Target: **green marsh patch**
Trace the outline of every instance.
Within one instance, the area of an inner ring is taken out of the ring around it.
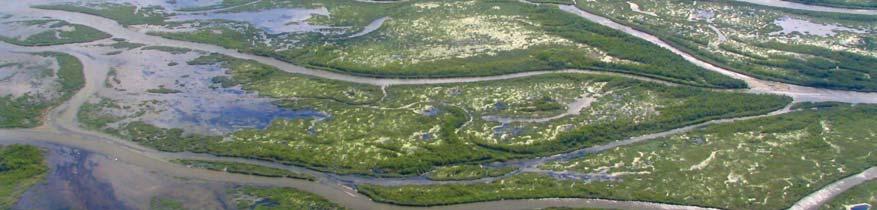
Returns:
[[[866,105],[845,105],[831,108],[803,110],[781,115],[731,123],[714,125],[698,130],[593,154],[573,160],[544,164],[543,169],[592,175],[596,177],[611,177],[610,181],[601,180],[557,179],[551,176],[529,173],[482,184],[460,184],[425,186],[384,186],[362,185],[358,189],[378,201],[408,205],[441,205],[507,199],[552,198],[570,197],[644,201],[734,209],[784,209],[810,193],[837,180],[860,172],[877,164],[877,160],[871,153],[877,141],[877,132],[874,128],[875,118],[866,116],[877,115],[877,107]]]
[[[713,64],[758,78],[813,87],[861,91],[877,91],[877,55],[875,51],[877,36],[873,31],[877,21],[874,16],[815,12],[776,8],[732,1],[695,2],[688,0],[645,1],[641,0],[623,1],[599,0],[576,5],[582,9],[652,34],[680,49]]]
[[[32,186],[42,181],[48,171],[43,155],[43,151],[34,146],[22,145],[10,145],[6,146],[0,146],[0,209],[11,209],[24,192]]]
[[[384,93],[379,87],[321,79],[283,72],[263,64],[214,54],[191,60],[189,65],[217,65],[226,69],[230,76],[214,78],[217,86],[234,87],[276,99],[279,106],[295,110],[314,110],[327,116],[322,118],[276,119],[263,129],[242,129],[223,136],[210,136],[187,133],[180,129],[168,129],[142,122],[127,122],[105,131],[166,151],[188,151],[275,161],[282,163],[300,165],[324,171],[389,176],[409,176],[428,172],[435,166],[451,165],[550,155],[640,135],[662,131],[715,119],[766,113],[783,107],[790,102],[787,97],[712,91],[688,87],[674,87],[611,76],[596,76],[581,74],[553,74],[517,79],[458,84],[389,86]],[[102,110],[118,106],[108,102],[89,105],[80,114],[82,121],[109,124],[126,120],[100,114]],[[728,103],[728,101],[744,101],[748,103]]]

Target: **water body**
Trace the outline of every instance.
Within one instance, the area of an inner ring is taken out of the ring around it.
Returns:
[[[284,8],[245,12],[231,13],[217,12],[219,13],[196,13],[176,15],[171,17],[171,21],[211,20],[225,20],[241,22],[245,22],[264,30],[271,34],[310,32],[316,32],[325,29],[338,28],[328,26],[312,25],[306,22],[308,19],[315,15],[329,16],[329,12],[325,7],[313,8],[315,9],[301,8]]]
[[[735,0],[738,1],[767,6],[778,7],[782,8],[803,10],[825,12],[845,13],[850,14],[875,15],[877,15],[877,10],[850,9],[810,5],[779,0]]]
[[[364,27],[365,28],[361,31],[352,35],[348,36],[348,38],[352,38],[361,36],[366,35],[378,29],[383,25],[385,21],[389,19],[389,17],[383,17],[372,21],[371,23]]]
[[[218,65],[189,65],[185,64],[169,66],[165,63],[184,63],[206,54],[194,51],[176,55],[161,51],[136,49],[103,59],[115,59],[120,61],[111,80],[107,80],[111,87],[101,89],[98,96],[112,99],[123,107],[110,109],[107,112],[117,116],[124,116],[145,110],[143,115],[135,118],[163,128],[181,128],[188,132],[211,135],[223,134],[247,128],[264,129],[273,121],[279,119],[319,119],[328,117],[327,114],[313,110],[292,110],[277,106],[275,100],[242,90],[240,86],[224,87],[213,82],[213,78],[221,76],[228,77],[227,69]],[[171,93],[148,93],[160,87],[176,91]],[[95,48],[93,50],[115,50]],[[142,60],[143,57],[152,58],[149,60]],[[146,102],[150,106],[143,106]]]
[[[165,9],[173,10],[189,8],[197,8],[210,6],[217,5],[223,2],[223,0],[104,0],[109,3],[128,4],[135,5],[139,7],[145,7],[156,6],[161,7]]]
[[[776,35],[797,33],[807,35],[824,36],[833,36],[842,31],[856,33],[867,33],[867,31],[831,24],[824,24],[816,23],[806,20],[798,19],[786,16],[787,17],[782,17],[774,21],[774,23],[783,29],[780,31],[771,32],[770,35]]]
[[[860,205],[855,205],[849,208],[851,210],[868,210],[872,207],[871,206],[870,204],[858,204]]]
[[[90,152],[66,147],[54,146],[48,146],[48,163],[51,169],[47,176],[46,181],[33,187],[27,191],[13,209],[29,210],[34,209],[114,209],[123,210],[132,208],[117,198],[114,193],[113,188],[109,183],[99,180],[95,177],[95,169],[101,166],[98,161],[93,159]]]

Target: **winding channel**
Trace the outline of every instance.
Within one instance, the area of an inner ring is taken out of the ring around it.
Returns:
[[[367,197],[357,194],[349,185],[368,183],[388,185],[409,184],[426,184],[447,183],[426,180],[422,177],[404,178],[381,178],[341,175],[318,172],[300,167],[281,165],[271,162],[188,153],[165,153],[141,146],[135,143],[100,133],[81,129],[76,122],[76,114],[83,103],[96,92],[110,67],[107,63],[99,62],[83,46],[67,45],[43,47],[20,47],[3,44],[0,47],[17,51],[58,51],[71,53],[82,61],[85,69],[87,85],[70,100],[49,112],[45,125],[34,129],[22,129],[0,130],[0,143],[44,142],[72,146],[119,158],[123,161],[174,176],[189,177],[215,181],[293,187],[311,192],[353,209],[406,209],[410,208],[372,202]],[[119,38],[123,38],[136,43],[182,47],[223,54],[237,58],[254,60],[288,72],[336,80],[387,87],[393,85],[414,85],[475,82],[519,78],[552,73],[578,73],[611,75],[675,85],[667,82],[638,76],[616,73],[571,69],[555,71],[526,72],[493,76],[451,78],[417,79],[372,78],[306,68],[267,57],[246,54],[216,46],[161,38],[128,29],[109,19],[86,14],[49,10],[32,9],[25,3],[4,7],[2,12],[25,16],[34,14],[90,26]],[[706,63],[673,47],[654,36],[614,22],[567,5],[559,7],[563,10],[575,14],[592,21],[646,40],[669,50],[700,67],[745,81],[751,88],[747,92],[778,94],[791,96],[797,101],[833,101],[853,103],[877,103],[877,93],[867,93],[813,88],[760,80]],[[507,200],[438,207],[444,209],[528,209],[552,206],[583,206],[608,208],[659,209],[697,209],[698,207],[629,201],[614,201],[598,199],[541,199],[537,200]],[[316,182],[287,179],[258,177],[193,169],[167,162],[178,158],[228,160],[287,168],[296,171],[317,175],[320,179]],[[558,155],[528,160],[509,161],[498,164],[521,166],[520,172],[535,172],[538,165],[548,161],[578,157],[586,154],[689,131],[707,125],[776,115],[790,112],[787,108],[764,115],[731,119],[716,120],[663,132],[628,139]],[[453,183],[491,181],[495,178]]]

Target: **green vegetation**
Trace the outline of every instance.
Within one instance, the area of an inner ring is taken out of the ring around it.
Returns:
[[[227,69],[228,76],[213,78],[214,82],[224,87],[239,86],[246,91],[277,99],[280,106],[294,110],[313,110],[326,114],[326,118],[277,119],[264,129],[243,129],[224,136],[207,136],[187,133],[177,128],[163,128],[137,121],[108,127],[109,122],[118,122],[118,117],[108,113],[138,113],[142,111],[120,108],[109,101],[85,106],[79,118],[84,124],[160,150],[176,152],[186,151],[273,161],[326,171],[387,176],[407,176],[425,173],[437,166],[481,163],[489,161],[550,155],[627,138],[722,118],[761,114],[784,107],[791,100],[786,97],[714,91],[688,87],[674,87],[611,76],[596,76],[581,74],[555,74],[499,81],[438,85],[391,86],[387,88],[385,97],[379,87],[328,80],[287,73],[260,63],[213,54],[190,61],[188,65],[219,65]],[[542,122],[497,122],[485,118],[548,118],[566,113],[569,104],[585,103],[568,116]]]
[[[515,167],[504,167],[498,168],[484,167],[480,165],[458,165],[454,166],[450,166],[440,167],[428,173],[426,177],[431,180],[445,181],[452,180],[473,180],[488,177],[495,177],[502,176],[518,169]]]
[[[552,6],[538,6],[512,1],[486,1],[452,2],[443,1],[405,2],[394,4],[373,4],[351,1],[331,1],[327,0],[292,3],[265,1],[235,9],[235,11],[250,11],[280,7],[310,7],[325,6],[332,14],[308,19],[308,23],[361,29],[371,21],[386,16],[390,17],[377,30],[360,37],[346,38],[353,30],[338,35],[313,33],[267,34],[256,27],[239,26],[228,22],[210,22],[192,32],[159,32],[153,33],[167,38],[214,44],[248,53],[269,56],[306,66],[368,75],[410,77],[443,77],[504,74],[523,71],[577,68],[629,73],[703,87],[738,88],[746,86],[743,82],[698,67],[665,49],[618,31],[582,19]]]
[[[175,55],[188,53],[192,51],[191,50],[187,48],[172,47],[166,46],[149,46],[141,48],[141,50],[156,50],[164,52],[167,52]]]
[[[877,157],[870,155],[877,144],[877,118],[869,117],[877,115],[877,106],[865,105],[846,105],[813,110],[803,110],[781,115],[711,126],[698,130],[593,154],[572,160],[550,163],[541,167],[548,170],[566,171],[592,177],[589,181],[570,179],[559,180],[546,175],[524,174],[483,184],[418,186],[385,186],[362,185],[358,189],[377,201],[410,205],[440,205],[506,199],[562,197],[601,198],[619,200],[637,200],[732,209],[784,209],[808,194],[839,179],[858,173],[877,164]]]
[[[134,5],[128,4],[102,3],[86,4],[65,3],[65,4],[42,5],[32,6],[39,9],[58,10],[83,13],[99,16],[115,20],[116,21],[123,26],[147,24],[154,25],[162,25],[167,18],[161,8],[156,6],[150,7],[138,7]]]
[[[40,56],[53,57],[57,60],[59,68],[57,71],[52,71],[52,75],[59,85],[59,97],[53,98],[47,101],[37,96],[27,94],[18,97],[14,97],[10,95],[4,96],[0,96],[0,128],[35,127],[41,124],[41,120],[43,113],[49,109],[62,103],[74,95],[80,89],[84,86],[85,82],[82,63],[75,57],[68,54],[53,52],[38,53]]]
[[[877,8],[877,1],[871,0],[785,0],[788,1],[816,5],[822,6],[837,7],[847,8],[866,9],[873,9]]]
[[[184,207],[182,202],[169,198],[167,198],[155,196],[150,201],[150,210],[187,210]]]
[[[43,46],[90,42],[111,37],[110,35],[90,27],[77,24],[71,24],[65,21],[57,20],[31,20],[27,21],[6,22],[1,24],[18,24],[29,27],[40,27],[45,29],[35,34],[21,37],[12,37],[0,36],[0,41],[23,46]]]
[[[282,169],[250,164],[233,162],[219,161],[191,160],[173,160],[173,162],[186,165],[190,167],[201,168],[217,171],[223,171],[231,173],[235,173],[253,175],[271,177],[280,177],[302,179],[313,181],[316,177],[306,174],[297,173]]]
[[[271,210],[303,209],[314,210],[340,210],[345,208],[316,195],[291,188],[269,188],[247,187],[240,187],[231,191],[233,201],[238,209]]]
[[[42,181],[48,171],[48,167],[44,161],[43,152],[38,148],[34,146],[24,145],[10,145],[8,146],[0,146],[0,209],[10,209],[19,199],[24,192],[32,186]]]
[[[154,89],[148,89],[147,91],[148,93],[165,94],[173,94],[182,92],[179,90],[166,88],[163,86],[158,87],[160,88]]]
[[[877,58],[873,53],[877,35],[866,32],[876,26],[877,18],[873,16],[815,12],[776,8],[732,1],[693,2],[688,0],[647,1],[643,0],[625,1],[600,0],[576,5],[580,8],[655,35],[672,45],[710,63],[759,78],[807,86],[858,91],[877,91]],[[859,40],[850,42],[845,40]]]
[[[145,46],[144,44],[128,42],[124,40],[114,40],[115,42],[111,44],[100,44],[97,46],[107,47],[111,47],[115,49],[120,49],[129,50]]]
[[[834,198],[829,202],[823,205],[820,209],[829,210],[846,210],[848,206],[856,204],[870,204],[873,209],[877,204],[877,180],[872,180],[863,183],[850,189],[846,191]]]

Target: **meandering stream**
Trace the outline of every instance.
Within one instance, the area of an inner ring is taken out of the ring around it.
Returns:
[[[201,154],[161,152],[101,133],[80,129],[76,121],[76,114],[81,106],[102,84],[111,65],[98,60],[86,48],[76,45],[69,45],[27,48],[1,44],[0,48],[16,51],[57,51],[71,53],[82,61],[86,69],[86,86],[69,101],[51,111],[47,116],[46,125],[33,129],[0,130],[0,143],[50,143],[73,147],[116,158],[125,163],[167,175],[202,179],[207,181],[294,187],[315,193],[348,207],[356,209],[406,209],[410,208],[372,202],[345,185],[366,183],[390,185],[403,184],[426,184],[447,183],[427,180],[421,177],[403,178],[381,178],[328,174],[298,167],[281,165],[269,162],[234,158],[225,158]],[[336,80],[381,86],[412,84],[435,84],[473,82],[508,79],[555,73],[579,73],[611,75],[675,85],[667,82],[626,74],[569,69],[568,70],[527,72],[495,76],[427,79],[407,79],[379,78],[350,75],[328,71],[305,68],[267,57],[246,54],[216,46],[161,38],[128,29],[109,19],[80,13],[32,9],[25,3],[6,6],[0,10],[5,13],[27,16],[34,14],[90,26],[119,38],[123,38],[136,43],[182,47],[209,52],[214,52],[244,59],[250,59],[273,66],[285,71]],[[779,94],[791,96],[797,101],[833,101],[855,103],[877,103],[877,93],[868,93],[820,89],[760,80],[712,65],[674,48],[654,36],[614,22],[608,19],[585,12],[573,6],[560,6],[565,11],[573,13],[587,19],[649,41],[670,50],[691,62],[708,70],[715,71],[744,81],[751,86],[750,92]],[[475,203],[440,207],[444,209],[527,209],[552,206],[582,206],[606,208],[637,209],[691,209],[695,207],[642,202],[589,199],[542,199],[538,200],[516,200]],[[288,168],[295,171],[317,175],[320,179],[316,182],[288,179],[247,176],[187,168],[167,161],[179,158],[229,160]],[[707,125],[787,113],[788,108],[765,115],[732,119],[723,119],[629,139],[549,157],[504,162],[498,164],[520,166],[523,171],[537,171],[536,166],[548,161],[578,157],[586,154],[689,131]],[[458,182],[467,183],[490,181],[497,178]]]

